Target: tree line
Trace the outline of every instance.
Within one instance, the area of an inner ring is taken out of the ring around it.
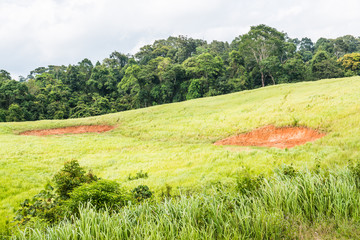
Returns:
[[[48,119],[62,119],[84,117],[98,115],[203,97],[212,96],[277,84],[360,75],[360,38],[348,35],[334,39],[320,38],[314,43],[310,38],[294,39],[274,28],[264,25],[252,26],[248,33],[238,36],[231,43],[213,40],[210,44],[203,40],[182,36],[158,40],[152,44],[143,46],[135,55],[124,54],[115,51],[102,61],[94,64],[86,58],[74,65],[62,66],[51,65],[34,69],[27,77],[20,76],[19,81],[14,81],[6,70],[0,70],[0,122]]]

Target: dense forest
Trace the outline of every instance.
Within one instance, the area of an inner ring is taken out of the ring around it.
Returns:
[[[320,38],[314,43],[310,38],[292,39],[285,33],[265,25],[252,26],[248,33],[238,36],[230,43],[213,40],[210,44],[203,40],[181,36],[158,40],[150,45],[143,46],[135,55],[123,54],[116,51],[102,61],[94,64],[86,58],[75,65],[38,67],[26,77],[20,77],[19,81],[13,80],[7,70],[0,70],[0,122],[20,121],[46,119],[62,119],[84,117],[145,107],[166,103],[176,102],[208,96],[212,96],[276,84],[360,75],[360,38],[348,35],[332,39]]]

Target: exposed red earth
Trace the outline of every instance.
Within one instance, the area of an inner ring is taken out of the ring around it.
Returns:
[[[281,148],[291,148],[295,146],[304,144],[307,142],[314,141],[326,135],[325,133],[321,133],[312,129],[304,127],[282,127],[278,128],[274,126],[270,125],[246,133],[220,140],[214,143],[216,145],[226,145],[249,146],[274,147]],[[19,134],[22,135],[28,135],[41,136],[50,135],[73,134],[77,134],[95,132],[99,133],[109,131],[115,128],[115,126],[103,125],[86,125],[84,126],[74,126],[61,128],[25,131]]]
[[[310,128],[302,127],[277,127],[270,125],[246,133],[220,140],[214,143],[216,145],[226,145],[249,146],[274,147],[285,149],[283,148],[290,148],[310,142],[320,138],[326,135],[325,133],[322,133]]]
[[[115,128],[115,126],[103,125],[85,125],[83,126],[75,126],[60,128],[38,130],[36,130],[26,131],[19,134],[22,135],[32,135],[37,136],[54,135],[69,134],[73,134],[92,133],[94,132],[99,133],[109,131]]]

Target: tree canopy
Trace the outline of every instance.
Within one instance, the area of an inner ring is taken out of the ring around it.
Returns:
[[[27,77],[21,77],[19,81],[13,80],[7,70],[0,70],[0,121],[19,121],[45,119],[61,119],[83,117],[109,113],[208,96],[211,96],[276,84],[348,76],[360,75],[360,38],[349,35],[339,37],[335,39],[320,38],[314,43],[309,37],[290,39],[287,34],[267,25],[261,24],[250,28],[248,32],[237,37],[230,43],[215,40],[209,43],[203,40],[180,36],[157,40],[152,44],[143,46],[133,56],[115,51],[102,61],[94,64],[86,57],[76,64],[43,66],[30,71]]]

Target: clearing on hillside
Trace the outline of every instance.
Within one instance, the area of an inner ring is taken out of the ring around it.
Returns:
[[[250,132],[231,137],[218,141],[213,144],[218,145],[227,145],[250,146],[272,147],[283,148],[290,148],[310,142],[325,136],[325,134],[309,128],[303,127],[282,127],[278,128],[274,126],[270,125],[255,130]]]
[[[115,126],[105,125],[85,125],[81,126],[75,126],[60,128],[38,130],[36,130],[26,131],[19,134],[22,135],[29,135],[40,136],[51,135],[72,134],[77,134],[95,132],[99,133],[109,131],[115,128]]]

